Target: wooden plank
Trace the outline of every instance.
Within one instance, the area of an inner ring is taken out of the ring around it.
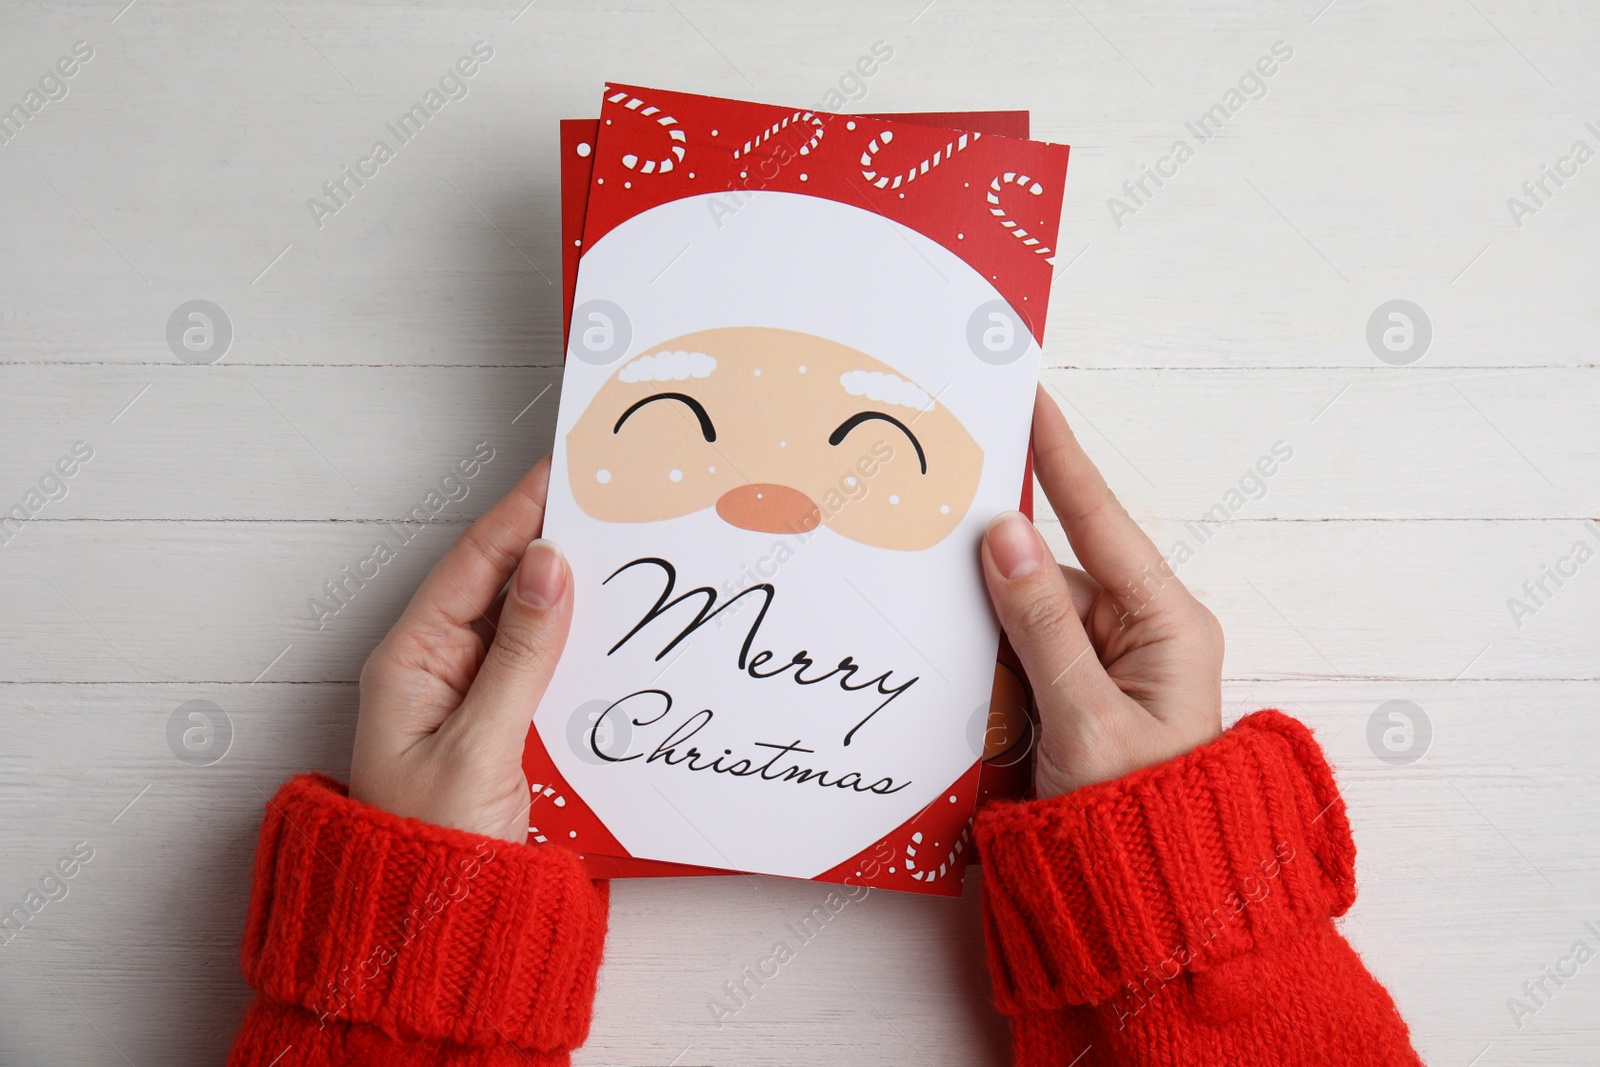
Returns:
[[[406,542],[391,524],[379,522],[73,522],[42,524],[0,551],[0,680],[191,681],[349,681],[460,527],[449,507]],[[1201,541],[1193,524],[1156,519],[1147,525],[1163,552],[1185,545],[1192,556],[1176,572],[1223,620],[1229,636],[1227,675],[1236,678],[1377,677],[1414,678],[1595,678],[1593,634],[1600,625],[1600,562],[1576,563],[1579,543],[1600,551],[1600,527],[1575,521],[1423,522],[1232,522]],[[360,586],[343,569],[358,571],[382,539],[397,555]],[[313,597],[333,612],[328,583],[343,583],[347,605],[328,617],[312,611]],[[1046,534],[1063,558],[1071,558],[1058,526],[1046,524]],[[1559,567],[1577,572],[1558,589],[1544,571]],[[754,545],[752,559],[771,547]],[[1512,597],[1526,607],[1513,614]]]
[[[5,506],[15,505],[78,440],[93,448],[94,458],[66,484],[67,496],[41,506],[43,519],[397,519],[422,502],[462,461],[493,455],[467,483],[469,494],[458,503],[474,516],[505,493],[551,446],[560,374],[549,369],[449,368],[28,368],[0,371],[9,386],[0,401],[0,442],[14,471]]]
[[[1600,369],[1473,372],[1389,368],[1353,371],[1049,371],[1045,380],[1125,503],[1139,516],[1192,520],[1221,505],[1213,518],[1572,518],[1600,514],[1595,472],[1600,463]],[[0,449],[9,459],[0,508],[14,506],[79,439],[94,449],[95,458],[39,516],[49,519],[350,519],[400,516],[482,440],[497,454],[475,482],[468,512],[480,511],[551,447],[560,374],[537,368],[31,367],[0,368]]]

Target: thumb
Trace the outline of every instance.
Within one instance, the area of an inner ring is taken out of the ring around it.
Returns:
[[[1068,579],[1032,522],[1019,512],[1013,511],[999,515],[986,531],[981,552],[985,578],[996,613],[1031,682],[1040,706],[1050,703],[1050,694],[1061,694],[1070,708],[1092,707],[1106,700],[1115,688],[1101,666],[1075,606]]]
[[[520,753],[534,711],[545,692],[568,635],[573,601],[571,571],[565,556],[554,543],[542,538],[531,541],[510,583],[489,650],[465,699],[449,721],[491,749]]]

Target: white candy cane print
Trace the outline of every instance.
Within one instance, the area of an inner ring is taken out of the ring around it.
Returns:
[[[924,835],[920,832],[913,833],[910,843],[905,846],[905,866],[908,873],[918,881],[932,882],[945,875],[955,864],[956,860],[963,851],[970,837],[972,823],[970,819],[962,830],[944,862],[939,865],[936,871],[931,868],[919,870],[915,860],[917,854],[916,845],[920,845]]]
[[[879,151],[893,142],[893,132],[886,130],[870,142],[860,161],[864,178],[878,188],[898,189],[902,184],[907,184],[980,139],[981,134],[976,132],[962,134],[919,164],[912,167],[904,174],[889,175],[873,169],[874,158]]]
[[[1047,262],[1053,263],[1052,250],[1030,234],[1009,217],[1000,205],[1000,195],[1005,185],[1014,184],[1026,189],[1030,195],[1039,196],[1043,191],[1042,185],[1026,175],[1007,171],[1004,175],[994,178],[990,184],[987,199],[992,215],[1000,220],[1001,224],[1035,253],[1046,257]]]
[[[567,802],[564,796],[560,795],[553,787],[544,786],[540,783],[531,783],[530,788],[531,800],[530,804],[541,799],[553,798],[553,802],[556,807],[565,807]],[[541,834],[537,826],[529,825],[528,831],[534,842],[542,844],[547,842],[547,837]]]
[[[797,111],[770,127],[754,139],[745,142],[742,148],[734,150],[733,158],[738,159],[746,155],[772,137],[792,124],[808,123],[815,128],[809,141],[799,149],[799,154],[805,156],[815,149],[823,136],[824,132],[822,118],[811,111]]]
[[[666,173],[674,170],[675,160],[681,163],[685,154],[686,135],[674,117],[664,114],[657,107],[646,105],[643,101],[624,92],[618,92],[607,98],[610,103],[622,103],[627,109],[637,111],[644,116],[654,118],[657,124],[667,129],[668,134],[673,143],[670,147],[671,155],[657,159],[641,161],[636,154],[625,154],[622,158],[623,165],[630,170],[638,170],[641,174]]]

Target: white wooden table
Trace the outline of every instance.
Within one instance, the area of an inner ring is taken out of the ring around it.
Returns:
[[[86,841],[94,856],[0,951],[0,1064],[220,1063],[248,996],[235,965],[262,797],[293,771],[347,769],[361,662],[454,533],[550,446],[559,355],[556,120],[595,113],[603,78],[812,106],[879,40],[894,54],[856,93],[852,110],[1032,109],[1035,135],[1075,145],[1047,353],[1049,383],[1127,503],[1163,545],[1193,550],[1180,572],[1226,623],[1229,716],[1275,704],[1312,723],[1339,768],[1360,845],[1361,898],[1343,928],[1399,1002],[1430,1065],[1600,1064],[1600,961],[1533,1002],[1523,990],[1600,927],[1600,563],[1571,555],[1576,542],[1600,549],[1599,367],[1600,162],[1571,158],[1574,141],[1600,150],[1600,19],[1591,4],[1467,0],[1121,4],[1093,1],[742,4],[727,0],[413,2],[11,0],[0,13],[0,105],[22,104],[45,77],[38,110],[0,145],[0,508],[40,503],[0,549],[0,910],[24,904],[50,866]],[[824,895],[818,886],[770,879],[618,883],[594,1032],[580,1064],[1001,1063],[1005,1029],[986,1003],[975,877],[958,903],[877,892],[841,915],[721,1028],[707,1002]],[[459,503],[319,630],[306,603],[484,438],[498,455]],[[320,226],[306,205],[479,40],[494,53],[430,124]],[[181,762],[168,740],[175,710],[210,700],[232,725],[226,756],[209,767]],[[168,317],[196,298],[223,308],[233,338],[191,336],[198,352],[168,345]],[[1400,352],[1368,344],[1368,317],[1394,299],[1422,308],[1432,340],[1391,335]],[[1293,452],[1254,498],[1228,493],[1278,441]],[[1227,94],[1281,40],[1293,55],[1233,100]],[[1202,142],[1189,127],[1219,103],[1221,133]],[[93,458],[49,477],[78,441]]]

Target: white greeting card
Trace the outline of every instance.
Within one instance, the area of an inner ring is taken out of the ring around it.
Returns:
[[[999,636],[976,561],[987,521],[1019,500],[1039,355],[1034,330],[1048,292],[1048,245],[991,210],[989,170],[1001,191],[1045,212],[1052,241],[1066,150],[996,137],[968,156],[950,131],[922,130],[927,145],[949,144],[911,202],[886,180],[888,206],[852,202],[878,152],[853,151],[850,136],[906,144],[909,127],[877,120],[869,131],[842,117],[768,124],[769,108],[613,86],[600,130],[560,408],[545,530],[569,554],[577,602],[567,649],[534,718],[528,757],[536,837],[601,854],[808,878],[850,878],[933,892],[933,872],[959,869],[988,716]],[[669,160],[675,185],[643,189]],[[732,193],[718,184],[744,171],[745,185]]]

